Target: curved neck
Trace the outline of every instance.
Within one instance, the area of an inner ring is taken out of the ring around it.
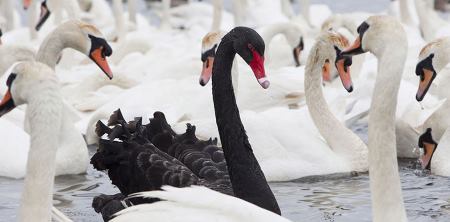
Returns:
[[[295,47],[299,42],[301,33],[301,31],[295,24],[291,23],[287,22],[289,23],[279,23],[267,26],[262,32],[261,30],[261,35],[265,43],[268,45],[277,34],[283,34],[288,41],[291,47]]]
[[[64,26],[60,26],[51,33],[42,43],[37,53],[36,57],[36,61],[41,62],[45,64],[54,69],[58,60],[58,59],[62,52],[66,48],[71,48],[79,51],[82,53],[87,53],[80,50],[82,49],[81,43],[83,36],[78,34],[76,30],[72,29],[75,27]]]
[[[213,19],[212,23],[211,32],[216,32],[220,30],[222,19],[223,4],[223,0],[213,0]]]
[[[397,42],[394,47],[385,47],[388,48],[396,48],[396,50],[390,50],[379,54],[378,59],[378,73],[372,99],[369,118],[369,125],[368,134],[370,183],[372,199],[373,221],[406,221],[406,215],[403,202],[397,160],[395,126],[395,115],[397,103],[397,97],[403,71],[406,55],[406,47],[400,47],[406,43]]]
[[[367,150],[366,146],[363,141],[336,118],[330,110],[328,105],[324,97],[322,89],[322,68],[326,59],[320,53],[327,50],[321,49],[321,48],[318,42],[312,49],[305,68],[305,78],[304,82],[305,88],[305,94],[308,110],[313,120],[315,125],[330,147],[337,153],[344,156],[353,165],[351,170],[363,171],[367,170],[367,158],[360,156],[359,154]]]
[[[234,58],[236,53],[233,47],[233,40],[230,35],[226,35],[219,46],[216,54],[216,58],[214,62],[212,80],[212,91],[217,125],[224,153],[227,163],[230,178],[234,192],[237,197],[276,213],[280,214],[280,209],[255,156],[254,155],[243,125],[240,116],[236,102],[231,79],[231,70]]]
[[[61,126],[61,115],[62,99],[57,91],[56,87],[43,88],[38,95],[32,96],[28,101],[28,108],[30,115],[30,137],[31,141],[30,146],[27,163],[27,172],[25,177],[24,188],[21,199],[21,204],[19,214],[19,221],[39,221],[46,222],[51,221],[51,213],[55,167],[56,154],[59,141],[51,137]],[[41,104],[47,104],[44,106]]]

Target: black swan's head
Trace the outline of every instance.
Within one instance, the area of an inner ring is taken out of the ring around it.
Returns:
[[[418,146],[424,150],[424,154],[421,158],[422,168],[425,169],[430,169],[431,165],[431,160],[436,149],[438,144],[433,140],[432,134],[432,130],[431,128],[427,128],[427,130],[419,137]]]
[[[260,85],[265,89],[269,87],[270,83],[266,77],[265,72],[264,64],[264,60],[265,44],[262,38],[255,30],[245,27],[236,27],[227,34],[234,37],[233,44],[234,49],[238,55],[240,55],[243,59],[251,68]]]

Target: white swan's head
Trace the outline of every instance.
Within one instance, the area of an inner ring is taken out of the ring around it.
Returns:
[[[438,145],[438,143],[434,141],[433,137],[432,136],[432,130],[431,128],[427,128],[427,129],[419,138],[418,142],[418,146],[424,150],[423,154],[424,155],[420,157],[421,166],[422,164],[422,169],[428,169],[428,171],[431,167],[431,161],[434,153]]]
[[[218,31],[216,32],[211,32],[206,34],[202,41],[202,44],[201,59],[203,63],[203,66],[199,82],[201,86],[205,86],[209,81],[212,75],[212,72],[214,60],[217,48],[224,34],[222,32]]]
[[[332,64],[338,59],[338,56],[343,49],[349,46],[348,39],[339,33],[333,30],[329,30],[321,33],[317,39],[308,57],[308,64],[317,64],[322,66],[322,77],[324,81],[330,81],[333,68]],[[352,63],[352,57],[342,59],[343,70],[349,77],[350,71],[349,67]],[[347,90],[352,90],[351,84]]]
[[[106,57],[112,56],[112,49],[100,31],[94,26],[90,24],[77,20],[70,20],[57,27],[49,37],[49,41],[52,41],[54,37],[58,38],[67,43],[66,47],[70,47],[78,51],[83,53],[99,66],[100,69],[111,79],[113,78],[113,74],[108,63]]]
[[[416,70],[415,71],[416,75],[420,77],[419,87],[416,96],[416,101],[422,101],[437,75],[448,64],[450,60],[450,55],[447,53],[450,49],[450,38],[448,37],[438,39],[427,44],[421,51],[419,55],[419,61],[416,66]]]
[[[52,69],[46,65],[38,62],[31,61],[29,62],[21,62],[16,64],[12,70],[11,74],[8,76],[6,84],[9,88],[0,103],[0,117],[12,110],[17,106],[28,103],[29,99],[35,97],[39,97],[41,93],[46,90],[54,90],[48,86],[58,87],[58,81]]]
[[[407,50],[407,41],[406,34],[400,22],[396,19],[392,17],[382,15],[384,16],[371,16],[357,28],[358,35],[355,41],[351,46],[340,53],[336,62],[340,76],[344,86],[348,90],[348,85],[352,85],[351,78],[348,74],[344,72],[344,64],[343,62],[345,58],[364,53],[369,51],[378,57],[385,53],[391,52],[394,50]]]

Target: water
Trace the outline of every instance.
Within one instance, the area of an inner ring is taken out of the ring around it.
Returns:
[[[348,174],[340,174],[308,177],[289,182],[279,182],[270,184],[278,200],[284,216],[294,221],[343,221],[350,222],[371,221],[371,211],[369,181],[368,174],[353,175]],[[409,221],[450,221],[450,178],[435,176],[429,174],[421,175],[416,175],[412,166],[413,160],[401,160],[400,165],[400,172],[403,190],[403,194]],[[112,186],[106,174],[94,170],[90,166],[87,175],[61,176],[56,178],[54,201],[54,205],[75,221],[92,222],[101,221],[101,217],[91,208],[92,198],[101,193],[114,194],[119,191]],[[14,221],[18,208],[23,180],[13,180],[5,178],[0,178],[0,221]],[[91,154],[95,151],[95,147],[90,147]]]

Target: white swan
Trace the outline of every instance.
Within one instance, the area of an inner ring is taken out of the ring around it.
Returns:
[[[368,167],[367,147],[362,140],[335,117],[331,112],[323,94],[321,86],[322,82],[322,74],[323,70],[329,71],[331,68],[323,68],[331,66],[328,61],[335,61],[337,53],[339,53],[338,49],[348,46],[348,42],[339,35],[331,32],[320,36],[317,40],[316,44],[312,47],[305,70],[305,93],[308,110],[314,122],[320,133],[325,139],[332,150],[343,157],[348,160],[352,170],[359,171],[366,171]],[[346,87],[350,90],[351,85]],[[349,75],[347,73],[343,75]]]
[[[450,165],[448,160],[450,152],[450,122],[448,113],[450,110],[450,105],[448,99],[444,105],[427,120],[423,126],[428,130],[419,138],[419,146],[425,148],[425,155],[422,159],[423,167],[429,169],[431,164],[431,172],[434,174],[444,176],[450,176]],[[450,37],[438,39],[426,45],[420,53],[418,62],[416,68],[416,75],[420,76],[419,87],[416,96],[417,101],[422,101],[429,90],[432,90],[431,86],[440,90],[435,92],[440,96],[447,98],[450,98],[446,89],[449,86],[446,78],[440,79],[437,86],[433,86],[436,82],[438,76],[448,76],[448,71],[442,71],[450,61],[448,54],[450,47]]]
[[[52,198],[55,170],[55,161],[60,140],[52,138],[55,131],[60,129],[63,125],[63,104],[61,95],[59,92],[59,84],[55,75],[52,69],[43,64],[35,62],[24,62],[15,66],[12,73],[8,78],[7,83],[9,90],[0,103],[0,116],[2,116],[11,110],[16,106],[23,104],[28,104],[27,110],[32,114],[30,120],[30,146],[27,163],[27,173],[21,199],[18,221],[51,221]]]
[[[450,152],[450,126],[444,133],[440,139],[440,142],[438,143],[433,139],[432,132],[432,128],[427,128],[424,134],[419,137],[419,147],[424,148],[424,155],[420,158],[422,165],[423,169],[430,169],[432,174],[446,177],[450,177],[450,164],[449,160]]]
[[[99,31],[94,27],[88,24],[78,21],[69,21],[60,26],[45,39],[36,56],[36,60],[54,68],[57,60],[63,49],[70,47],[84,53],[97,63],[100,68],[112,78],[112,73],[104,57],[110,55],[111,50]],[[75,127],[73,123],[74,119],[74,114],[70,113],[66,105],[64,105],[64,120],[59,131],[54,132],[54,136],[62,143],[59,146],[56,162],[56,175],[71,174],[77,174],[85,172],[88,166],[89,158],[87,148],[83,138],[80,133]],[[25,176],[25,163],[28,147],[24,144],[17,148],[15,153],[6,152],[1,156],[0,175],[15,178],[19,178]],[[25,129],[27,129],[27,123],[31,123],[31,117],[33,113],[25,112]],[[3,148],[9,149],[7,146]]]
[[[450,85],[448,81],[449,73],[445,68],[450,61],[448,54],[450,51],[450,37],[446,37],[444,38],[440,38],[433,41],[424,46],[419,55],[419,61],[416,67],[416,75],[421,77],[418,91],[416,97],[417,101],[422,101],[429,90],[433,94],[438,96],[441,98],[447,98],[447,100],[442,107],[434,113],[426,121],[424,125],[425,128],[432,128],[433,132],[433,138],[439,142],[443,134],[450,125],[450,117],[448,113],[450,112],[450,101],[448,101],[450,94],[447,89]]]
[[[401,24],[394,18],[387,16],[372,16],[362,23],[358,28],[359,35],[352,46],[341,53],[341,56],[349,56],[363,53],[369,51],[375,55],[378,59],[378,73],[373,94],[369,118],[369,128],[368,132],[369,140],[369,166],[373,221],[407,221],[402,194],[397,162],[395,127],[395,115],[397,103],[397,97],[407,53],[407,41],[406,34]],[[344,86],[348,91],[352,85],[351,80],[343,67],[343,59],[338,59],[336,64],[341,67],[339,69]]]

